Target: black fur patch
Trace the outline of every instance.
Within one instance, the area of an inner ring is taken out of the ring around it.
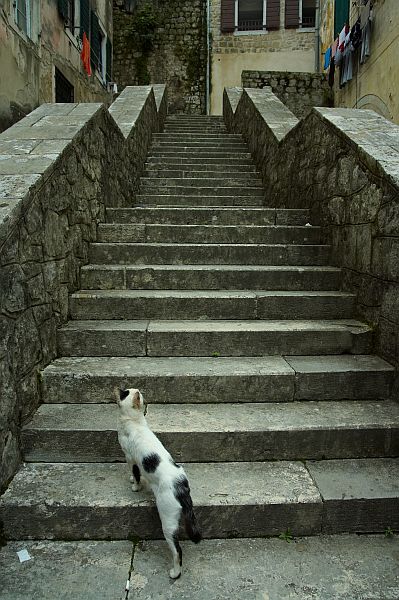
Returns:
[[[140,470],[137,464],[133,464],[132,471],[133,477],[134,477],[137,484],[141,483],[140,482],[140,476],[141,478]]]
[[[174,481],[174,494],[177,500],[180,504],[182,508],[182,512],[184,517],[186,530],[188,537],[195,543],[199,543],[202,538],[200,530],[197,523],[193,507],[188,480],[183,476],[182,476]]]
[[[121,401],[125,399],[129,394],[129,390],[119,390],[120,398]]]
[[[144,470],[148,473],[154,473],[156,469],[160,463],[160,457],[159,455],[155,453],[151,453],[142,459],[142,463]]]
[[[182,551],[176,532],[173,536],[173,539],[175,547],[179,555],[179,563],[181,567],[182,565]]]
[[[176,468],[180,469],[181,467],[181,465],[177,464],[171,457],[170,462],[170,463],[176,467]]]

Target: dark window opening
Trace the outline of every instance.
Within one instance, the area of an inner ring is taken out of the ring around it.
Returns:
[[[75,24],[75,0],[67,0],[67,23],[70,30],[72,34],[74,34]]]
[[[255,31],[263,29],[263,0],[239,0],[238,5],[238,31]]]
[[[30,35],[29,27],[30,23],[29,14],[30,8],[30,4],[29,0],[16,0],[14,4],[16,21],[18,26],[26,35]]]
[[[55,70],[55,103],[74,103],[74,87],[64,76],[56,67]]]
[[[316,23],[316,4],[315,0],[302,0],[302,17],[301,28],[314,28]]]

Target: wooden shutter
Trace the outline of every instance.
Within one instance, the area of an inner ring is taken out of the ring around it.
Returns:
[[[112,81],[112,45],[111,41],[107,38],[106,45],[106,78],[107,82]]]
[[[229,33],[234,32],[235,28],[235,0],[221,0],[221,32],[225,33]]]
[[[58,11],[62,20],[66,21],[68,18],[68,0],[58,0]]]
[[[335,0],[334,21],[334,39],[339,35],[345,24],[349,24],[349,0]]]
[[[100,41],[100,35],[99,20],[95,12],[91,10],[90,27],[91,27],[90,34],[90,48],[91,50],[90,55],[91,59],[91,63],[94,68],[98,68],[100,61],[100,54],[101,50]]]
[[[285,0],[285,28],[299,28],[299,0]]]
[[[271,30],[280,29],[280,0],[267,0],[266,5],[266,29]]]
[[[88,39],[90,40],[90,0],[80,0],[80,35],[82,39],[84,31]]]

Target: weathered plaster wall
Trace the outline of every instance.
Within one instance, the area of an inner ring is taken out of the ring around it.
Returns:
[[[266,187],[268,202],[271,206],[310,207],[313,223],[324,225],[325,239],[332,244],[332,263],[343,268],[344,288],[357,294],[357,310],[360,317],[375,325],[375,347],[377,352],[399,368],[399,128],[373,111],[348,109],[314,108],[306,119],[299,121],[278,99],[270,90],[245,90],[237,104],[237,90],[227,92],[224,97],[226,121],[232,131],[240,132],[245,137],[254,156]],[[399,400],[399,386],[395,392]]]
[[[355,63],[354,78],[341,89],[337,80],[334,86],[335,106],[362,108],[374,110],[386,118],[399,124],[399,86],[398,67],[399,45],[399,2],[395,0],[373,0],[373,18],[371,40],[371,56],[363,65],[359,65],[359,53]],[[323,0],[323,6],[321,36],[322,43],[321,49],[324,53],[333,40],[334,28],[333,9],[333,0]],[[359,9],[350,2],[350,23],[352,24],[356,21]]]
[[[133,14],[126,11],[124,0],[114,0],[114,78],[121,90],[126,85],[157,83],[166,83],[168,88],[169,108],[170,113],[189,113],[200,114],[205,112],[206,34],[206,0],[155,0],[149,4],[148,0],[138,0],[137,9]],[[149,5],[155,17],[156,25],[153,35],[152,47],[148,58],[131,35],[137,12]]]
[[[315,34],[305,30],[285,29],[285,0],[281,0],[280,7],[280,30],[256,34],[247,34],[221,33],[221,0],[211,0],[211,24],[212,48],[211,75],[211,114],[222,114],[223,96],[223,91],[225,87],[241,86],[241,72],[247,70],[266,71],[314,72],[315,68]]]
[[[332,106],[333,102],[333,97],[327,79],[324,75],[317,73],[296,73],[269,71],[243,71],[242,76],[242,84],[243,88],[263,88],[269,86],[277,97],[299,118],[305,117],[311,110],[313,106]]]
[[[88,261],[88,244],[96,239],[97,225],[104,217],[104,206],[128,206],[132,204],[153,132],[159,131],[159,120],[164,120],[165,102],[162,88],[156,90],[157,100],[151,88],[127,88],[108,112],[101,104],[44,104],[18,123],[0,135],[0,491],[14,473],[20,461],[20,428],[40,403],[40,370],[56,357],[56,328],[68,319],[68,294],[80,287],[80,266]]]
[[[65,29],[58,14],[57,3],[52,0],[41,0],[33,3],[32,39],[26,36],[17,26],[14,21],[12,0],[0,0],[0,64],[0,132],[4,130],[27,114],[41,103],[55,101],[54,72],[56,66],[75,88],[75,101],[80,102],[91,101],[110,102],[112,98],[96,74],[89,78],[83,70],[77,39]],[[112,0],[93,0],[92,7],[96,9],[101,22],[112,40]]]

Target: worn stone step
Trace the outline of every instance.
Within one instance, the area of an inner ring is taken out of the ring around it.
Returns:
[[[247,155],[246,157],[240,158],[235,155],[226,157],[224,156],[211,157],[203,156],[186,156],[186,154],[180,154],[177,156],[149,156],[147,159],[147,165],[161,165],[165,166],[170,164],[191,165],[205,166],[208,165],[213,167],[216,165],[222,167],[225,165],[231,166],[238,165],[246,165],[256,168],[251,157]]]
[[[241,162],[244,159],[251,159],[251,154],[247,151],[227,150],[223,148],[215,148],[211,149],[207,148],[177,149],[169,148],[156,148],[152,147],[150,151],[149,158],[158,157],[173,158],[174,161],[179,158],[191,159],[197,159],[206,158],[211,159],[213,158],[222,161],[225,159],[235,158],[237,162]]]
[[[126,539],[135,536],[142,538],[162,538],[162,533],[153,495],[148,492],[132,492],[126,465],[120,464],[98,463],[75,464],[66,463],[30,463],[21,468],[0,501],[0,517],[4,523],[4,534],[7,539],[40,539]],[[290,527],[294,534],[312,534],[321,532],[322,504],[320,495],[305,466],[299,462],[279,462],[235,463],[191,463],[183,465],[190,480],[191,492],[197,516],[204,537],[236,537],[276,535]]]
[[[203,194],[199,195],[183,195],[174,193],[172,194],[163,189],[162,193],[140,194],[136,195],[136,203],[137,207],[142,206],[158,206],[181,207],[216,207],[218,208],[240,206],[238,207],[261,207],[265,199],[260,195],[248,195],[244,196],[236,195],[218,195],[212,194],[213,188],[210,195]]]
[[[106,243],[90,244],[90,262],[100,264],[206,264],[283,265],[326,265],[329,259],[330,247],[325,245],[293,245],[243,244],[239,245],[231,244],[192,244]]]
[[[233,180],[228,180],[217,182],[213,184],[211,180],[203,179],[181,179],[179,184],[179,180],[174,180],[163,183],[161,179],[156,178],[150,179],[141,178],[140,187],[140,195],[147,194],[155,194],[176,195],[185,198],[192,196],[218,196],[227,197],[236,195],[240,197],[247,197],[254,198],[258,197],[262,199],[265,195],[263,187],[255,182],[250,186],[243,186],[242,182],[239,184]]]
[[[142,290],[123,289],[119,290],[80,290],[70,296],[70,311],[73,319],[146,319],[150,318],[175,319],[286,319],[350,319],[353,315],[355,296],[347,292],[333,291],[240,290]]]
[[[61,356],[172,356],[260,356],[282,354],[305,355],[341,354],[347,352],[355,354],[364,354],[372,350],[372,331],[368,326],[354,320],[315,320],[310,321],[244,320],[231,321],[219,320],[179,320],[179,311],[171,307],[169,312],[167,302],[158,310],[166,320],[136,321],[129,320],[129,306],[124,313],[117,302],[109,302],[101,312],[101,303],[83,301],[80,306],[76,300],[73,304],[73,311],[83,320],[71,320],[58,331],[58,351]],[[143,313],[142,318],[153,318]],[[146,307],[142,312],[149,312]]]
[[[170,141],[166,140],[164,141],[158,140],[152,143],[150,152],[166,149],[167,150],[187,151],[200,150],[221,151],[240,152],[244,153],[249,151],[247,145],[241,140],[220,139],[214,140],[205,139],[197,141],[191,139],[187,139],[184,141]]]
[[[370,457],[396,457],[399,452],[399,404],[395,402],[348,401],[344,402],[319,402],[252,404],[191,404],[149,405],[147,417],[149,425],[178,462],[205,462],[287,460],[298,460]],[[43,404],[22,432],[24,460],[30,462],[112,462],[125,460],[117,438],[117,410],[113,405],[93,404]]]
[[[240,183],[244,181],[253,182],[260,182],[260,174],[253,169],[250,170],[243,166],[239,169],[234,166],[225,166],[219,167],[219,170],[195,170],[196,165],[187,165],[187,167],[182,168],[175,164],[173,169],[169,167],[162,166],[162,168],[149,168],[147,167],[143,177],[154,179],[163,179],[167,178],[182,179],[188,179],[193,178],[198,179],[204,177],[217,180],[222,175],[233,178]]]
[[[173,142],[198,141],[206,140],[213,141],[238,141],[244,144],[245,142],[241,134],[222,133],[218,132],[214,133],[206,133],[198,132],[194,133],[164,132],[155,134],[152,137],[153,143],[169,141]]]
[[[322,236],[322,230],[318,227],[285,226],[219,225],[181,225],[159,224],[130,224],[99,224],[97,242],[119,242],[136,243],[140,242],[159,243],[213,243],[246,244],[320,244]]]
[[[179,125],[180,124],[172,125],[170,124],[165,126],[164,133],[170,133],[193,134],[197,133],[201,134],[216,133],[227,134],[229,133],[227,129],[224,125],[186,125],[185,124]]]
[[[83,289],[164,289],[168,290],[177,289],[182,290],[186,289],[219,290],[227,289],[238,290],[244,289],[277,290],[334,290],[339,289],[341,280],[341,270],[334,267],[256,266],[226,265],[142,265],[91,265],[81,267],[81,284]]]
[[[106,220],[110,223],[147,223],[168,224],[177,225],[181,224],[202,225],[290,225],[305,226],[309,221],[309,211],[305,209],[284,209],[249,207],[183,207],[161,207],[157,208],[149,207],[134,208],[106,208]]]
[[[339,356],[313,356],[295,357],[289,356],[196,358],[184,357],[152,358],[107,357],[61,358],[54,361],[42,371],[42,396],[45,403],[115,403],[113,392],[115,386],[135,387],[142,389],[149,403],[228,403],[239,398],[239,402],[287,402],[295,400],[376,400],[389,398],[394,375],[394,368],[381,358],[371,355],[343,355]]]

